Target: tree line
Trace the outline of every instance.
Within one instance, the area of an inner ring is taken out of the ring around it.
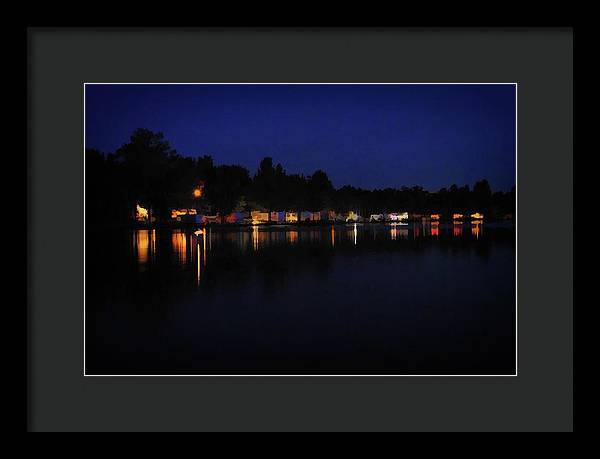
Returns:
[[[203,212],[224,215],[234,211],[258,210],[269,211],[333,210],[341,214],[352,210],[364,216],[381,213],[403,211],[418,213],[438,213],[443,214],[480,212],[492,218],[501,218],[515,211],[515,187],[508,192],[492,191],[487,180],[482,179],[471,187],[454,185],[431,193],[419,186],[367,190],[348,185],[335,189],[324,170],[316,170],[310,175],[288,174],[281,164],[275,164],[272,158],[266,157],[261,161],[255,174],[251,175],[249,170],[239,165],[215,165],[212,156],[187,157],[176,152],[162,134],[145,129],[136,129],[126,143],[112,153],[103,153],[95,149],[86,149],[86,216],[91,223],[127,223],[131,221],[137,204],[152,210],[154,216],[160,220],[169,220],[172,208],[196,208]],[[201,187],[202,197],[195,197],[193,191]]]

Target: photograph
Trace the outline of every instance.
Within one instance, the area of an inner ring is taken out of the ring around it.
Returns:
[[[123,83],[87,82],[83,84],[84,226],[83,376],[221,376],[302,377],[517,376],[517,83],[500,81],[496,83]]]

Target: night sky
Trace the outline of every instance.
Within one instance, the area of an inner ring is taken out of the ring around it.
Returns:
[[[432,192],[452,184],[472,186],[478,179],[487,178],[493,190],[509,190],[515,183],[515,87],[511,85],[86,85],[86,148],[96,148],[105,153],[112,152],[128,140],[134,129],[141,127],[162,132],[176,150],[184,156],[211,155],[216,164],[238,164],[247,167],[252,175],[263,157],[270,156],[288,172],[309,175],[317,169],[325,169],[336,188],[347,184],[365,188],[378,188],[420,185]]]

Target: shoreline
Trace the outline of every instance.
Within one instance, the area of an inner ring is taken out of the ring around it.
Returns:
[[[254,224],[250,223],[220,223],[198,224],[194,222],[166,222],[144,223],[140,222],[131,224],[111,225],[106,225],[95,223],[86,224],[86,229],[91,230],[128,230],[151,229],[184,229],[189,230],[203,228],[225,229],[263,227],[269,228],[284,227],[320,227],[343,226],[356,224],[359,225],[389,225],[395,223],[390,221],[380,222],[369,222],[317,221],[311,221],[307,222],[263,222]],[[516,224],[515,219],[493,219],[477,220],[466,219],[462,220],[417,221],[417,220],[408,221],[397,225],[409,227],[418,224],[430,225],[433,223],[448,225],[496,224],[501,223],[509,224],[515,226]]]

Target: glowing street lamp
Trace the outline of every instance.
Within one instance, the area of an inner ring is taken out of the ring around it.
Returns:
[[[199,213],[199,200],[202,196],[203,192],[203,185],[200,185],[193,189],[193,193],[192,193],[194,198],[196,210],[197,213]]]

